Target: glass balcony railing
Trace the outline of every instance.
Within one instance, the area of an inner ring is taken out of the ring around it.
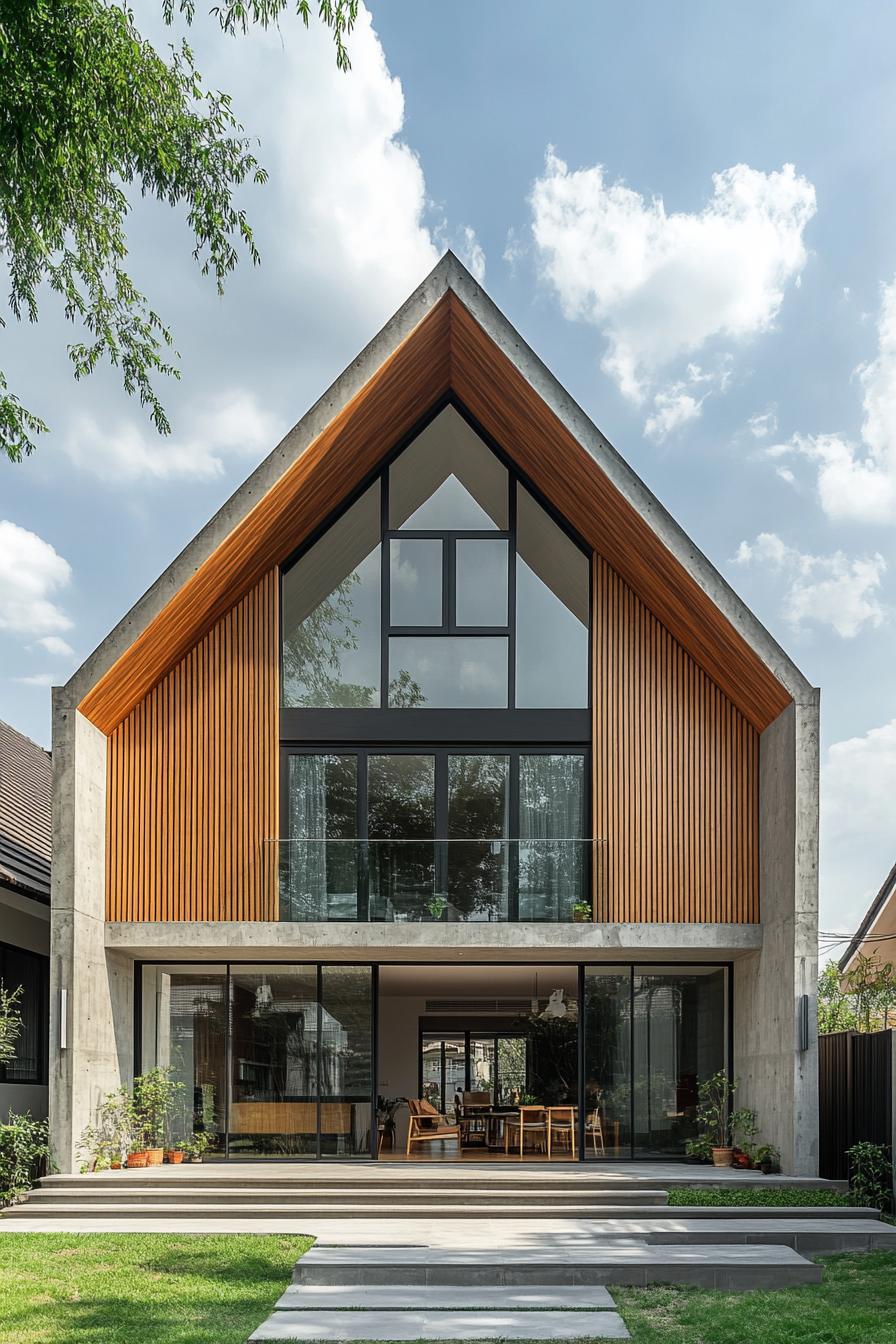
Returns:
[[[281,920],[289,922],[346,921],[379,922],[591,922],[600,906],[603,841],[588,839],[543,839],[375,840],[298,839],[267,842],[270,861],[276,864]]]

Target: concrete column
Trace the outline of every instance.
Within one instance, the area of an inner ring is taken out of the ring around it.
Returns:
[[[100,1097],[129,1079],[132,1070],[133,962],[129,957],[105,951],[105,843],[106,737],[67,701],[64,690],[54,690],[53,721],[53,854],[51,912],[49,1111],[53,1157],[61,1173],[78,1169],[77,1147],[83,1130],[92,1120]],[[61,1012],[65,1000],[64,1049]]]
[[[818,1079],[816,1013],[818,906],[818,848],[819,694],[815,690],[807,698],[790,706],[763,732],[760,742],[760,909],[763,935],[761,948],[735,962],[735,1069],[741,1081],[736,1104],[752,1107],[757,1113],[762,1139],[780,1148],[784,1171],[796,1175],[815,1175],[818,1167]],[[809,1049],[799,1051],[799,1002],[804,993],[809,996]]]

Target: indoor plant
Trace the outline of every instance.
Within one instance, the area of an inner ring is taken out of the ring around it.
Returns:
[[[141,1134],[146,1154],[146,1166],[161,1165],[167,1133],[168,1120],[176,1098],[183,1090],[183,1085],[173,1080],[168,1069],[156,1068],[135,1078],[133,1085],[133,1107],[136,1130]]]
[[[726,1072],[721,1070],[700,1084],[697,1117],[710,1143],[713,1164],[718,1167],[732,1166],[733,1148],[731,1141],[731,1101],[737,1086],[737,1080],[730,1080]]]
[[[591,903],[583,900],[577,900],[572,907],[573,922],[590,922],[592,919],[592,908]]]
[[[686,1161],[704,1164],[712,1161],[712,1144],[707,1134],[702,1134],[685,1140]]]
[[[405,1104],[405,1098],[400,1097],[392,1098],[377,1096],[377,1119],[378,1131],[381,1136],[381,1147],[391,1149],[393,1145],[396,1131],[396,1114],[401,1105]]]

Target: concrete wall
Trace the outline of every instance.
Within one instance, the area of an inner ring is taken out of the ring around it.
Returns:
[[[61,1173],[77,1169],[77,1150],[82,1130],[92,1121],[100,1096],[130,1078],[133,1065],[133,962],[128,956],[105,949],[105,826],[106,738],[69,703],[61,690],[54,693],[53,736],[53,862],[51,906],[51,981],[49,1103],[53,1157]],[[66,991],[66,1046],[61,1047],[61,992]]]
[[[385,1096],[417,1097],[419,1086],[418,1054],[419,1036],[419,1020],[425,1011],[425,998],[391,995],[383,990],[379,1000],[378,1067],[377,1092]],[[397,1132],[395,1142],[396,1151],[403,1152],[406,1145],[409,1111],[403,1106],[396,1116]]]
[[[816,1018],[817,952],[818,744],[818,692],[791,706],[762,734],[760,745],[760,897],[763,931],[762,948],[739,959],[734,970],[734,1056],[741,1087],[736,1102],[756,1109],[763,1141],[774,1143],[781,1150],[783,1170],[798,1175],[818,1174],[818,1076]],[[809,1050],[798,1050],[798,1012],[801,995],[809,995]]]

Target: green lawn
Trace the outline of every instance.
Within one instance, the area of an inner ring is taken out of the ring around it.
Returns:
[[[0,1344],[242,1344],[266,1316],[290,1280],[294,1262],[312,1242],[310,1237],[269,1235],[199,1236],[182,1235],[5,1233],[0,1236]]]
[[[274,1235],[248,1236],[0,1234],[0,1344],[241,1344],[266,1316],[290,1279],[293,1263],[310,1243],[310,1238]],[[770,1293],[721,1294],[681,1288],[610,1288],[637,1344],[896,1344],[896,1253],[825,1258],[822,1285]]]
[[[636,1344],[893,1344],[896,1339],[896,1253],[881,1253],[823,1258],[824,1278],[820,1285],[769,1292],[726,1294],[681,1288],[610,1288]]]

